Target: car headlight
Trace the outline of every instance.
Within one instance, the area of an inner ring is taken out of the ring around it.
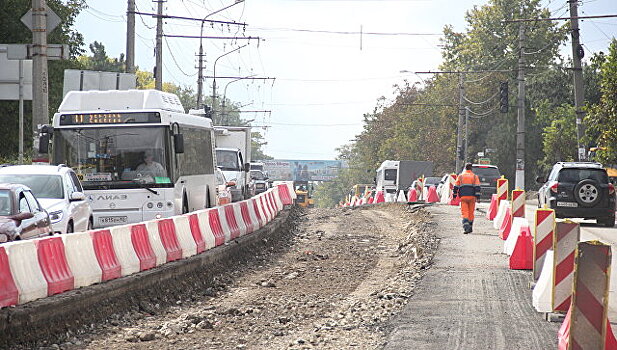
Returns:
[[[0,234],[0,243],[4,243],[8,241],[8,237],[9,238],[7,234],[1,233]]]
[[[56,223],[62,220],[63,216],[63,211],[61,210],[57,210],[59,211],[56,211],[49,213],[49,216],[52,223]]]

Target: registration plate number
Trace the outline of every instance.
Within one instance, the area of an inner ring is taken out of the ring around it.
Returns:
[[[127,216],[107,216],[103,217],[99,217],[99,223],[104,225],[107,224],[124,224],[128,222],[128,220]]]
[[[578,203],[574,202],[557,202],[557,206],[562,207],[578,207]]]

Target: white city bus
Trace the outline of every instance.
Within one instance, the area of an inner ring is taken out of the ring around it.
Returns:
[[[53,128],[44,127],[41,139],[41,150],[45,150],[50,135],[52,140],[51,163],[56,164],[65,164],[73,168],[81,181],[86,195],[93,209],[94,227],[101,227],[140,222],[162,217],[167,217],[212,206],[216,203],[215,159],[212,124],[210,119],[186,114],[177,96],[154,90],[129,90],[125,91],[75,91],[67,94],[53,120]]]

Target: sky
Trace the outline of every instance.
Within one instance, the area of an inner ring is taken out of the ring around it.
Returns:
[[[383,96],[387,104],[395,95],[395,85],[420,81],[420,76],[408,72],[437,70],[441,61],[440,40],[444,25],[452,25],[457,32],[465,29],[465,12],[475,6],[481,6],[488,1],[456,0],[245,0],[207,18],[247,25],[205,25],[203,35],[221,37],[252,37],[260,39],[204,39],[205,75],[212,77],[215,65],[217,93],[241,105],[242,116],[264,134],[267,142],[265,153],[277,159],[333,159],[338,155],[336,148],[352,141],[362,130],[363,115],[373,111]],[[126,1],[87,0],[88,8],[77,17],[76,29],[83,34],[86,45],[96,40],[103,43],[109,56],[116,57],[125,52],[126,22]],[[165,37],[163,44],[163,80],[196,89],[199,39]],[[617,18],[586,20],[581,23],[581,40],[586,50],[586,57],[591,57],[591,52],[605,51],[611,38],[617,36]],[[136,17],[136,63],[140,69],[152,71],[154,65],[155,19],[146,15]],[[164,14],[200,18],[233,4],[236,0],[167,0],[164,5]],[[163,28],[165,35],[200,35],[200,21],[166,19]],[[617,0],[582,0],[578,15],[617,14]],[[568,16],[567,0],[541,0],[542,5],[549,8],[554,16]],[[138,12],[156,13],[156,3],[150,0],[136,0]],[[204,95],[212,95],[212,78],[204,80]],[[228,79],[223,77],[276,78],[272,79]],[[562,54],[569,56],[570,48],[565,46]]]

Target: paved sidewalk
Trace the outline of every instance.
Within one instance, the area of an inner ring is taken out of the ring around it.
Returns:
[[[415,295],[410,298],[405,308],[391,323],[392,328],[385,349],[556,349],[557,345],[557,334],[560,324],[544,321],[541,314],[536,313],[532,306],[531,291],[527,287],[531,272],[508,270],[508,258],[502,253],[503,243],[484,214],[478,213],[474,224],[474,233],[463,236],[458,207],[440,205],[428,209],[434,217],[441,243],[432,266],[419,284]]]

